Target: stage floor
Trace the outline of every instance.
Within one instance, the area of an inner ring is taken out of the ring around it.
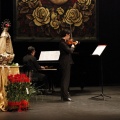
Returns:
[[[93,97],[101,94],[101,89],[98,85],[98,87],[85,87],[83,91],[79,88],[78,87],[70,88],[70,91],[71,97],[73,101],[71,102],[62,102],[60,99],[60,89],[58,88],[56,88],[54,93],[51,95],[39,95],[31,97],[30,103],[30,107],[28,111],[18,112],[0,112],[0,120],[120,120],[120,86],[104,86],[104,90],[103,93],[110,97],[105,97],[105,99],[104,101],[102,97],[92,98]]]

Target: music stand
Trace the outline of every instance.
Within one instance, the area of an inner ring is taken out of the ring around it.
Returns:
[[[91,98],[96,98],[101,96],[101,98],[102,96],[104,101],[105,99],[105,97],[111,98],[112,97],[108,96],[103,93],[103,69],[102,62],[102,58],[101,54],[102,54],[107,45],[98,45],[92,54],[93,55],[98,55],[101,59],[100,58],[101,71],[100,70],[101,74],[101,94],[93,97]]]

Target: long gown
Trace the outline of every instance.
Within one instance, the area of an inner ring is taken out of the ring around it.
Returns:
[[[12,62],[14,58],[13,45],[12,47],[11,37],[8,32],[4,29],[2,33],[1,32],[0,41],[0,64],[1,68],[0,71],[1,69],[0,74],[0,110],[5,111],[6,111],[7,102],[5,88],[4,86],[7,85],[7,75],[5,74],[9,74],[9,66],[6,72],[4,69],[6,69],[3,67],[8,65],[7,64]]]
[[[7,31],[3,30],[2,34],[1,32],[0,41],[0,64],[7,64],[12,62],[14,58],[15,55],[14,54],[13,48],[12,44],[11,37]]]

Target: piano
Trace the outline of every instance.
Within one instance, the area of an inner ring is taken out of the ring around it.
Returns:
[[[60,54],[60,51],[58,50],[53,50],[51,51],[41,51],[39,57],[38,62],[40,65],[45,67],[45,69],[41,69],[41,72],[47,75],[49,83],[49,89],[51,92],[51,89],[53,93],[55,90],[54,91],[55,82],[58,82],[58,77],[59,79],[58,74],[58,65],[59,63],[58,62]]]

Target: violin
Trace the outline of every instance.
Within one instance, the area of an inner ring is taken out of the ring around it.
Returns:
[[[76,41],[73,41],[73,39],[69,39],[71,40],[67,40],[66,43],[69,45],[76,45],[80,42]]]

